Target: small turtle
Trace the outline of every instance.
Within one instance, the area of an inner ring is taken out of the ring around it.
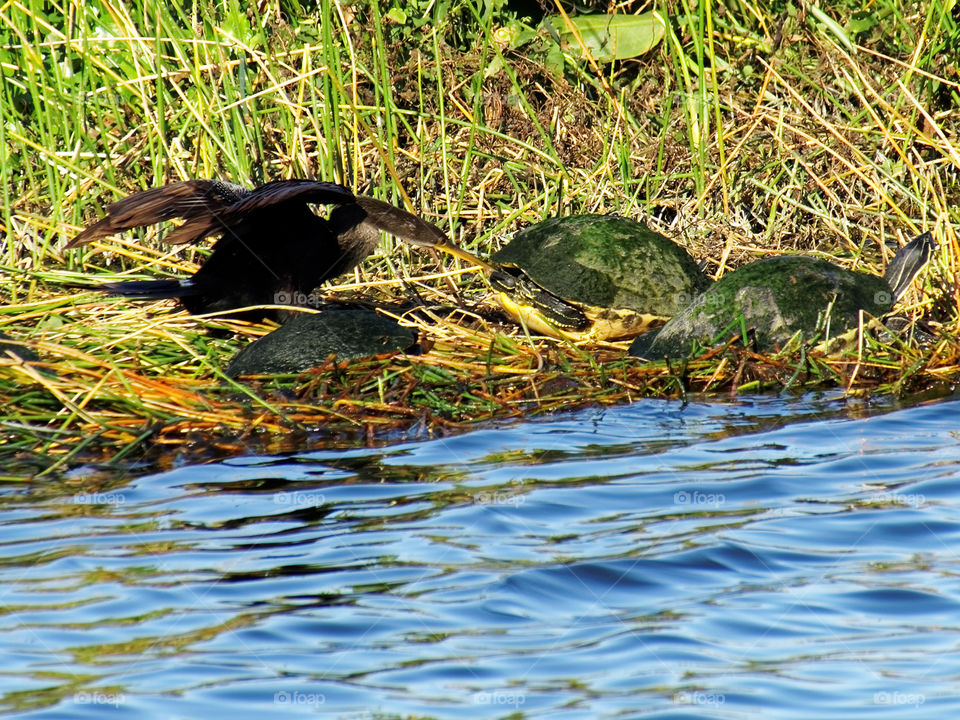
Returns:
[[[640,222],[616,215],[579,215],[547,220],[521,231],[511,242],[491,256],[490,283],[498,293],[498,300],[507,312],[531,330],[553,336],[577,340],[598,340],[631,337],[654,325],[660,324],[681,310],[709,285],[709,280],[684,249]]]
[[[393,320],[366,308],[328,306],[317,313],[299,314],[274,331],[246,346],[231,360],[226,371],[229,376],[269,374],[290,374],[303,372],[323,364],[332,354],[341,362],[404,351],[416,342],[416,332],[401,326]]]
[[[936,245],[929,232],[919,236],[898,251],[882,277],[844,269],[825,260],[802,256],[777,256],[756,261],[724,276],[662,327],[638,337],[628,350],[630,355],[650,359],[687,356],[696,346],[705,347],[724,344],[746,332],[758,352],[771,352],[783,347],[797,332],[809,340],[821,329],[824,339],[841,335],[858,326],[861,310],[878,317],[888,313],[929,259]]]

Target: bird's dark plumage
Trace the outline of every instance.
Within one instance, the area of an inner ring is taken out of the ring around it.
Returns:
[[[323,282],[352,269],[376,248],[381,229],[413,244],[437,247],[449,244],[440,229],[388,203],[357,195],[337,184],[304,180],[275,181],[252,190],[228,183],[205,180],[191,180],[136,193],[107,207],[107,217],[85,229],[68,244],[69,248],[133,228],[178,218],[185,222],[166,234],[163,241],[175,244],[192,243],[211,236],[218,237],[210,256],[191,278],[184,280],[133,281],[104,285],[104,291],[140,298],[177,298],[190,313],[226,312],[250,306],[284,304],[299,294],[308,294]],[[326,220],[311,211],[311,205],[336,205]],[[242,314],[247,317],[276,317],[279,313],[265,309]]]

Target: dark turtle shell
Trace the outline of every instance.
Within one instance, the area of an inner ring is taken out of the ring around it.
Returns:
[[[859,326],[862,311],[877,317],[888,313],[932,256],[936,244],[930,232],[926,231],[901,248],[891,260],[883,278],[841,268],[825,260],[800,256],[779,256],[756,261],[725,276],[662,327],[638,337],[629,350],[629,354],[648,359],[687,356],[696,346],[707,347],[728,343],[736,335],[761,352],[772,352],[782,347],[799,332],[805,341],[837,337]]]
[[[629,350],[629,354],[650,359],[687,356],[696,344],[703,348],[724,343],[746,331],[756,351],[771,352],[783,347],[798,331],[808,336],[822,328],[822,339],[838,336],[858,326],[861,310],[875,316],[883,315],[892,309],[895,298],[886,279],[841,268],[825,260],[800,256],[778,256],[755,261],[725,276],[662,327],[638,337]]]
[[[522,231],[507,245],[492,256],[491,260],[503,270],[512,270],[562,300],[590,311],[613,310],[665,320],[684,308],[710,283],[686,250],[640,222],[613,215],[580,215],[549,219]]]
[[[416,343],[416,332],[401,326],[393,320],[366,308],[338,308],[330,307],[315,313],[298,315],[274,331],[245,347],[231,360],[226,371],[229,376],[268,374],[289,374],[302,372],[324,364],[332,354],[341,362],[401,351]]]

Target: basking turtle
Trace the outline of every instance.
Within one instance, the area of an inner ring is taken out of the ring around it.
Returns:
[[[508,313],[532,330],[553,336],[579,340],[614,339],[633,336],[654,324],[660,324],[681,310],[709,285],[709,281],[684,249],[640,222],[616,215],[579,215],[546,220],[522,231],[507,245],[491,256],[490,283],[498,293],[498,300]]]
[[[300,314],[285,323],[276,330],[246,346],[231,360],[225,372],[230,376],[268,374],[286,374],[299,373],[321,365],[333,354],[341,362],[402,351],[416,343],[416,331],[401,326],[391,319],[365,308],[327,306],[318,313]]]
[[[687,356],[698,345],[703,348],[725,343],[746,332],[758,352],[771,352],[783,347],[798,331],[809,340],[821,329],[823,339],[837,336],[859,326],[861,310],[878,317],[888,313],[929,259],[935,244],[930,233],[924,233],[903,247],[892,259],[883,278],[845,269],[825,260],[802,256],[779,256],[762,259],[737,269],[712,285],[690,305],[660,328],[638,337],[628,350],[630,355],[650,359]]]

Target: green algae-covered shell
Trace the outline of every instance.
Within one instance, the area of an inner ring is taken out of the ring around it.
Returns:
[[[276,330],[245,347],[231,360],[226,371],[229,376],[269,374],[299,373],[324,364],[331,355],[335,355],[339,363],[404,350],[417,340],[413,330],[401,326],[391,319],[364,308],[329,308],[317,313],[298,315]]]
[[[667,318],[685,307],[710,283],[686,250],[639,222],[615,215],[580,215],[546,220],[519,232],[510,243],[492,256],[494,262],[519,268],[538,285],[564,300],[588,307],[603,308],[623,308]]]
[[[725,276],[659,329],[638,337],[629,350],[630,355],[651,359],[687,356],[695,342],[704,347],[726,343],[730,337],[741,334],[740,315],[747,330],[752,333],[755,348],[761,352],[772,352],[782,347],[798,331],[810,338],[823,324],[819,318],[830,308],[828,324],[829,337],[836,337],[858,326],[860,309],[876,317],[891,311],[894,300],[890,287],[883,278],[843,269],[825,260],[800,256],[779,256],[756,261]]]

